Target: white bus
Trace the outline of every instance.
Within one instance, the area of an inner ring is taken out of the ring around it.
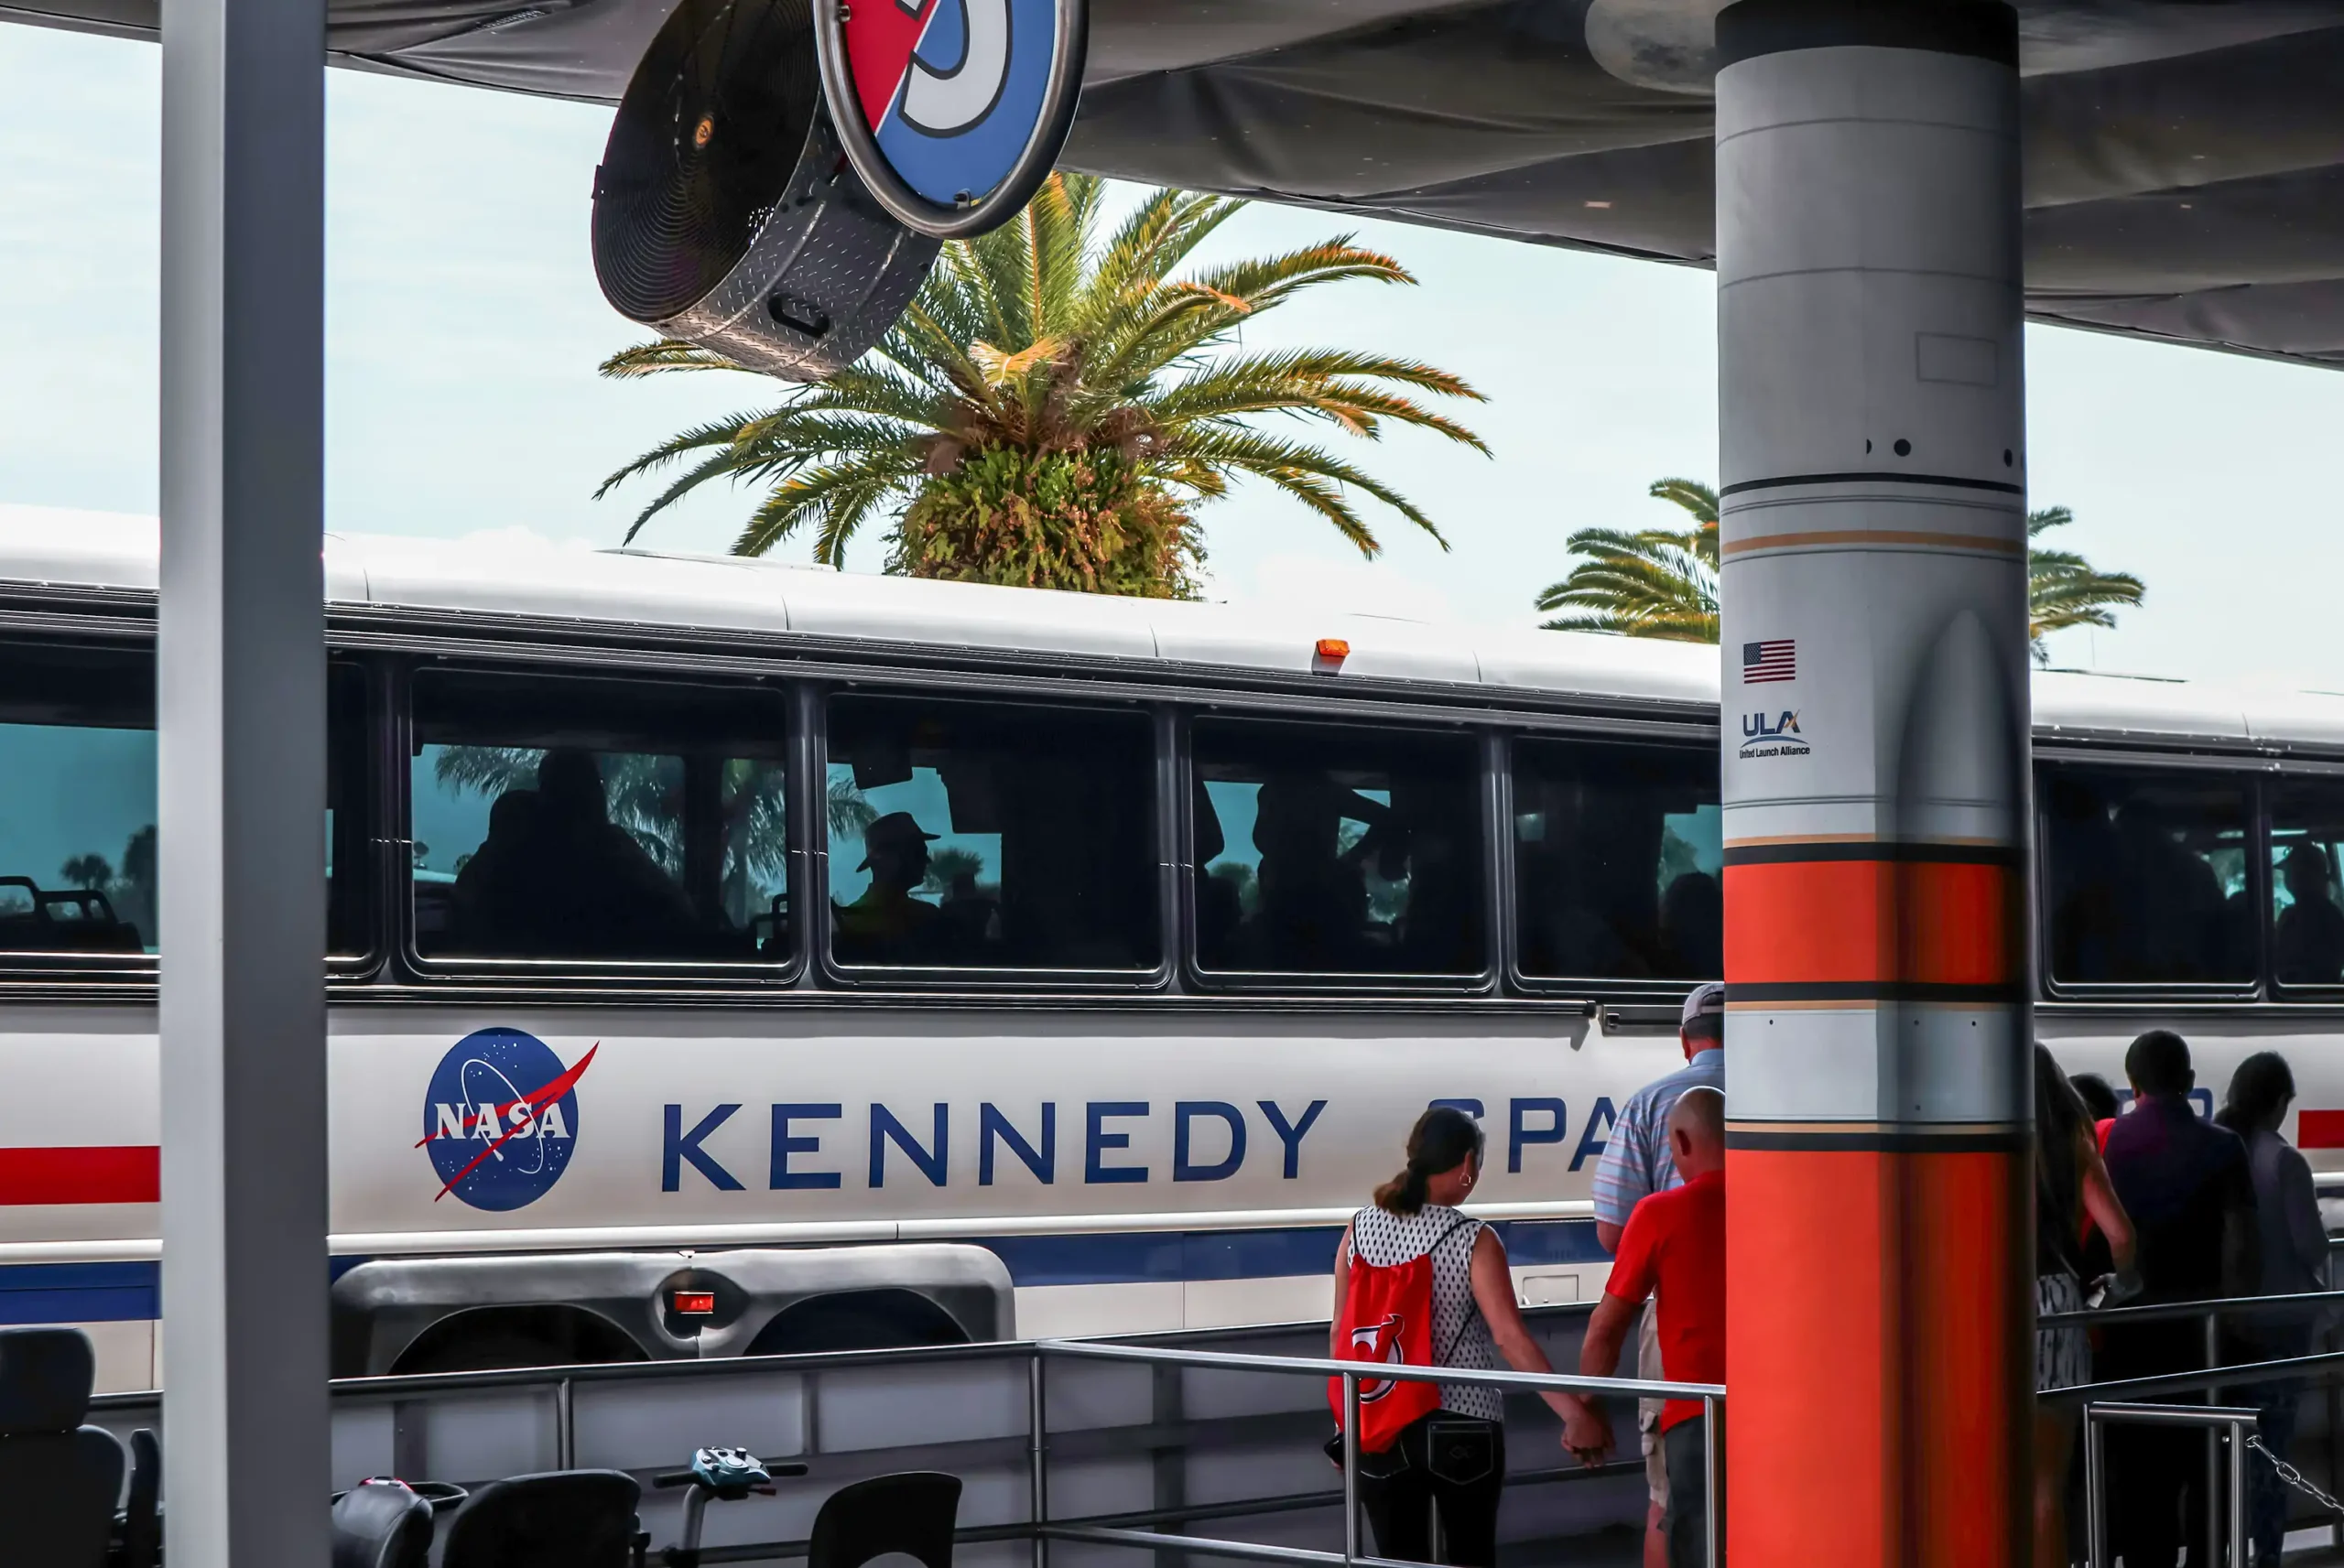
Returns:
[[[330,539],[331,1255],[338,1374],[1225,1325],[1322,1314],[1334,1237],[1431,1100],[1469,1106],[1491,1138],[1483,1213],[1503,1223],[1526,1301],[1585,1300],[1601,1287],[1589,1180],[1618,1104],[1678,1059],[1673,1023],[1685,989],[1720,968],[1717,653],[1690,645],[874,579],[740,559]],[[79,1323],[97,1339],[107,1388],[158,1382],[152,523],[17,508],[0,521],[0,1321]],[[2181,1028],[2212,1091],[2250,1049],[2287,1050],[2303,1088],[2296,1135],[2319,1168],[2344,1168],[2343,968],[2344,696],[2250,697],[2192,685],[2046,673],[2036,677],[2039,1033],[2071,1065],[2109,1075],[2140,1028]]]

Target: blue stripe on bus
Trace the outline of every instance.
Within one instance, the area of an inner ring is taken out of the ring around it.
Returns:
[[[126,1262],[34,1264],[0,1267],[0,1325],[152,1320],[159,1315],[159,1267],[156,1262]]]
[[[1328,1273],[1341,1231],[1336,1226],[1221,1231],[1102,1233],[999,1237],[972,1239],[1002,1258],[1016,1285],[1023,1287],[1250,1280]],[[159,1265],[154,1261],[0,1265],[0,1325],[151,1320],[159,1316]],[[1515,1267],[1605,1263],[1590,1220],[1500,1222],[1496,1227]],[[331,1260],[335,1280],[365,1259],[346,1255]]]

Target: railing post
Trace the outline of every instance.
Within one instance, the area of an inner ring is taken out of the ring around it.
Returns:
[[[2208,1563],[2220,1563],[2220,1524],[2217,1510],[2219,1484],[2219,1433],[2209,1425],[2205,1435],[2204,1472],[2205,1529]],[[2208,1371],[2219,1367],[2219,1313],[2209,1309],[2204,1318],[2204,1353]],[[2210,1407],[2219,1403],[2219,1389],[2209,1386],[2203,1390],[2204,1402]],[[2232,1568],[2243,1568],[2243,1564],[2234,1564]]]
[[[2087,1402],[2083,1407],[2082,1422],[2085,1464],[2085,1503],[2087,1514],[2087,1568],[2107,1568],[2105,1509],[2106,1477],[2101,1423],[2097,1420],[2096,1406]]]
[[[1029,1364],[1029,1508],[1033,1525],[1032,1568],[1047,1568],[1049,1544],[1044,1532],[1048,1518],[1046,1459],[1047,1420],[1045,1356],[1038,1343],[1032,1349]]]
[[[559,1380],[555,1390],[557,1425],[557,1469],[568,1470],[575,1466],[574,1397],[572,1380],[566,1377]]]
[[[1360,1413],[1360,1397],[1356,1375],[1348,1368],[1341,1373],[1344,1411],[1343,1431],[1343,1482],[1345,1518],[1344,1555],[1347,1564],[1360,1557],[1360,1507],[1358,1492],[1358,1449]]]
[[[1720,1568],[1720,1520],[1724,1499],[1721,1472],[1718,1403],[1715,1396],[1703,1396],[1705,1512],[1705,1568]]]
[[[2229,1472],[2230,1490],[2229,1568],[2247,1568],[2246,1437],[2246,1422],[2234,1420],[2230,1423],[2230,1444]]]

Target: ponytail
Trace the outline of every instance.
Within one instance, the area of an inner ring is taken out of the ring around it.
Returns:
[[[1426,1206],[1429,1177],[1412,1163],[1375,1189],[1373,1197],[1376,1206],[1403,1218],[1414,1217]]]
[[[1479,1161],[1484,1139],[1477,1122],[1454,1107],[1437,1106],[1425,1111],[1414,1127],[1408,1140],[1406,1163],[1402,1171],[1375,1189],[1372,1198],[1376,1206],[1401,1218],[1413,1217],[1427,1205],[1430,1178],[1456,1169],[1469,1159]]]

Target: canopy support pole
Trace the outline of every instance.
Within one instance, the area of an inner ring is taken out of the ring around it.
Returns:
[[[325,697],[321,562],[324,6],[321,0],[165,0],[162,9],[161,584],[157,667],[160,877],[164,1442],[168,1559],[176,1568],[313,1568],[328,1560],[327,1116],[324,995]]]
[[[2001,0],[1742,0],[1720,15],[1717,132],[1730,1241],[1727,1558],[1742,1568],[2008,1568],[2027,1556],[2031,1419],[2030,1037],[2025,935],[2028,690],[2019,116],[2015,15]]]

